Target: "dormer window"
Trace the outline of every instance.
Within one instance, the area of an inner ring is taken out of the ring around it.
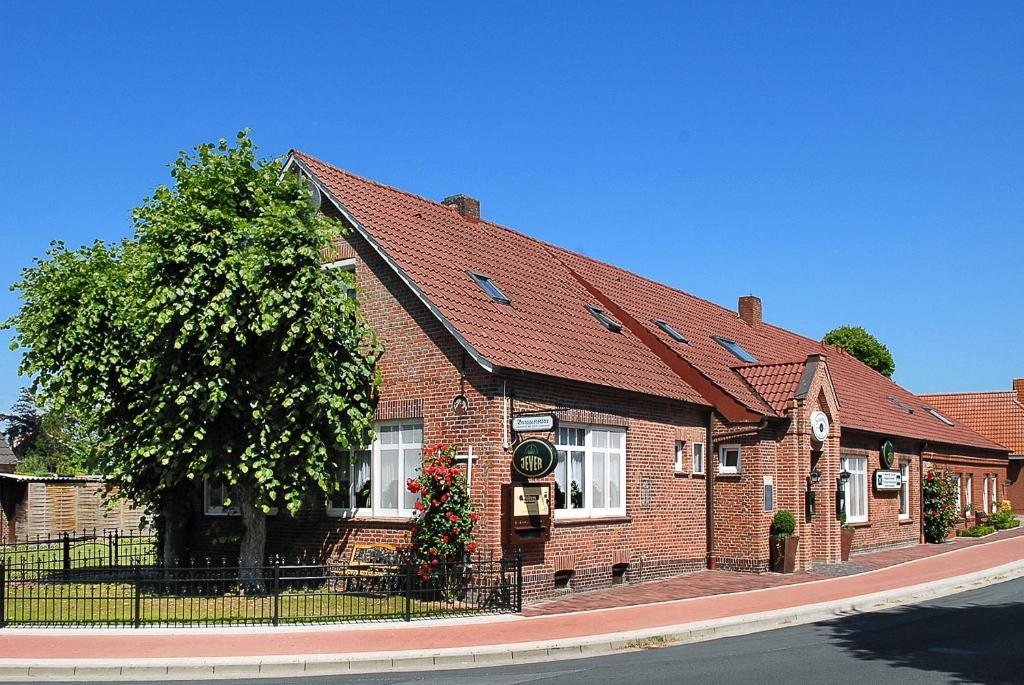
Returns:
[[[739,359],[747,363],[755,363],[759,360],[734,341],[720,336],[713,336],[713,339],[729,351]]]
[[[675,341],[686,344],[689,342],[686,338],[667,322],[663,320],[658,320],[656,319],[652,321],[664,332]]]
[[[622,328],[621,324],[613,320],[604,310],[592,305],[587,305],[586,308],[604,327],[613,332],[621,332]]]
[[[497,286],[489,276],[476,272],[469,272],[469,274],[479,287],[485,291],[495,301],[505,304],[510,304],[510,300]]]

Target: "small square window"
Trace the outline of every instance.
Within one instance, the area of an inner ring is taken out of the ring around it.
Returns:
[[[672,326],[665,321],[656,319],[652,321],[662,330],[673,339],[681,343],[688,344],[688,340]]]
[[[587,305],[586,308],[604,327],[613,332],[621,332],[622,326],[611,318],[604,310],[592,305]]]
[[[720,447],[719,457],[720,461],[719,466],[719,473],[724,474],[737,474],[741,472],[741,451],[739,445],[725,445]]]
[[[738,343],[730,339],[719,336],[713,336],[713,339],[728,350],[735,356],[741,360],[748,363],[755,363],[759,360],[748,352]]]
[[[468,272],[472,279],[495,301],[505,304],[510,304],[510,300],[497,286],[490,277],[476,272]]]

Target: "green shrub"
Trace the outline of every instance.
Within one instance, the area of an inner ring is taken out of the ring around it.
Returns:
[[[958,537],[970,537],[974,538],[986,536],[995,532],[995,528],[988,525],[980,525],[956,532]]]
[[[1020,523],[1016,516],[1011,510],[1001,508],[998,512],[990,515],[986,520],[986,524],[992,526],[997,530],[1003,530],[1018,527]]]
[[[796,529],[796,521],[794,516],[791,512],[784,510],[780,510],[774,515],[771,528],[771,533],[783,539],[793,535]]]
[[[932,543],[941,543],[959,519],[958,508],[958,496],[955,483],[955,476],[949,472],[929,470],[923,484],[924,512],[923,526],[926,541]]]

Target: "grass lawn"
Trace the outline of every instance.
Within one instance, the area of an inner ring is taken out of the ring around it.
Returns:
[[[8,585],[5,606],[5,617],[9,625],[50,625],[73,624],[128,625],[133,623],[135,599],[133,585],[126,583],[29,583]],[[273,616],[274,599],[272,595],[221,594],[208,596],[149,595],[143,592],[139,604],[143,624],[270,623]],[[320,589],[316,590],[290,590],[280,593],[279,622],[284,623],[340,622],[352,620],[402,619],[406,608],[405,597],[348,593]],[[412,614],[418,617],[467,612],[467,607],[441,606],[436,603],[412,600]]]
[[[0,559],[9,567],[24,566],[45,569],[62,569],[64,562],[64,548],[61,542],[41,544],[28,544],[5,546],[0,547]],[[69,554],[72,569],[85,568],[110,565],[113,559],[111,546],[104,538],[98,541],[78,542],[71,542]],[[155,539],[146,539],[126,538],[118,542],[117,551],[117,564],[122,565],[151,565],[156,563]]]

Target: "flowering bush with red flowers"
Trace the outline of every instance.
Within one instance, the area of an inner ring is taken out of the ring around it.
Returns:
[[[479,517],[472,511],[465,475],[454,463],[455,449],[445,443],[425,450],[419,478],[407,480],[407,489],[421,498],[415,504],[416,513],[413,524],[410,559],[423,582],[436,581],[448,569],[465,561],[468,554],[472,554],[477,549],[472,534]]]
[[[954,527],[959,518],[959,506],[955,475],[945,471],[928,470],[923,485],[923,499],[924,515],[923,524],[926,542],[937,543],[942,542]]]

